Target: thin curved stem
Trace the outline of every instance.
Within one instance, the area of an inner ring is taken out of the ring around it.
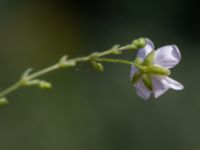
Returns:
[[[50,83],[40,80],[37,78],[39,77],[62,68],[74,67],[78,64],[76,63],[86,62],[90,61],[103,62],[120,63],[129,65],[133,64],[133,62],[125,60],[116,59],[110,58],[102,58],[102,57],[110,55],[118,55],[122,53],[123,51],[128,50],[136,50],[141,47],[138,47],[134,42],[132,43],[121,47],[119,46],[115,46],[110,49],[106,50],[107,51],[93,53],[89,55],[84,57],[80,57],[71,59],[67,59],[67,56],[62,57],[59,62],[51,66],[50,66],[38,71],[31,74],[26,73],[22,75],[22,78],[18,81],[4,90],[0,91],[0,98],[6,97],[6,96],[15,91],[21,87],[26,86],[38,85],[42,88],[45,86],[50,87]],[[29,68],[29,70],[28,73],[30,70]]]

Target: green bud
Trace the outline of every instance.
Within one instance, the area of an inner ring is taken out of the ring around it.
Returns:
[[[94,68],[98,71],[102,71],[101,72],[104,70],[104,66],[102,64],[95,61],[92,61],[91,63]]]
[[[8,100],[4,97],[3,97],[1,98],[0,99],[0,107],[2,107],[9,104]]]
[[[44,81],[40,81],[38,85],[41,89],[51,89],[52,88],[52,84],[50,82]]]
[[[141,38],[134,40],[133,43],[137,48],[143,48],[146,44],[146,42],[144,38]]]
[[[148,66],[148,73],[151,74],[165,76],[171,75],[169,74],[171,73],[169,69],[164,68],[160,66],[156,66],[154,65],[152,66]]]
[[[146,87],[151,91],[153,90],[152,83],[151,79],[149,75],[143,74],[142,77],[142,79]]]
[[[149,66],[152,65],[155,57],[155,51],[153,51],[149,53],[143,63],[143,65]]]
[[[76,62],[72,60],[67,60],[69,61],[61,61],[60,63],[60,67],[63,68],[71,67],[76,66]]]

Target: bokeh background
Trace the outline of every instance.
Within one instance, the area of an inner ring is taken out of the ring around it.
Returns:
[[[131,0],[58,0],[54,1],[38,0],[19,1],[15,0],[0,0],[0,86],[4,88],[16,81],[27,67],[32,67],[38,70],[56,62],[63,54],[68,54],[72,57],[82,56],[92,52],[105,50],[115,44],[126,44],[139,37],[147,37],[153,40],[158,47],[169,44],[177,44],[182,54],[182,61],[172,72],[172,77],[184,84],[185,88],[182,92],[170,91],[158,99],[151,98],[147,103],[136,96],[135,91],[129,80],[130,67],[125,65],[107,64],[103,73],[96,72],[87,64],[80,65],[75,69],[61,70],[42,77],[42,78],[53,82],[54,88],[51,92],[47,91],[42,91],[34,87],[19,90],[8,97],[11,105],[0,109],[0,150],[123,150],[189,150],[200,150],[200,108],[199,75],[200,33],[199,22],[200,10],[196,1],[172,0],[165,1],[151,0],[147,1]],[[136,54],[129,54],[128,59]]]

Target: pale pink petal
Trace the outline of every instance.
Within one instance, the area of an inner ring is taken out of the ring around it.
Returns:
[[[176,81],[169,77],[164,77],[163,84],[167,85],[169,88],[176,90],[180,90],[184,89],[184,86],[180,83]]]
[[[161,77],[153,76],[152,79],[153,89],[154,97],[157,98],[166,92],[169,88],[169,86],[163,83],[164,81],[165,80]]]
[[[143,61],[149,53],[154,50],[154,45],[152,41],[148,39],[144,39],[146,40],[146,44],[145,47],[138,50],[137,57],[140,57]]]
[[[181,59],[181,55],[179,50],[176,45],[168,45],[170,46],[165,46],[160,48],[155,51],[155,57],[154,64],[157,64],[166,68],[171,68],[178,64],[179,63]]]
[[[144,84],[141,78],[134,86],[135,86],[137,95],[144,99],[145,101],[148,100],[151,95],[151,91],[147,89],[147,88]]]

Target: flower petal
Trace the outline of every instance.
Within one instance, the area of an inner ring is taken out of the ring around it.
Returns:
[[[138,69],[133,65],[131,65],[131,70],[130,75],[131,81],[136,72],[138,72]]]
[[[135,86],[137,95],[144,99],[144,100],[148,100],[151,95],[151,91],[147,89],[142,80],[141,79],[133,86]]]
[[[170,46],[165,46],[160,48],[155,51],[155,55],[154,64],[157,64],[166,68],[172,68],[179,63],[181,59],[181,55],[179,50],[176,45],[168,45]]]
[[[164,77],[163,84],[167,84],[169,88],[176,90],[180,90],[184,89],[184,86],[180,83],[176,81],[169,77]]]
[[[166,92],[169,88],[166,83],[165,85],[163,82],[164,79],[161,77],[154,76],[152,77],[153,89],[154,97],[157,98]]]
[[[153,42],[149,39],[144,39],[146,40],[146,44],[145,47],[138,50],[137,57],[139,57],[144,60],[147,55],[152,51],[154,50],[154,46]]]
[[[174,80],[169,77],[164,77],[154,76],[152,77],[153,87],[153,91],[155,98],[159,97],[160,96],[166,92],[169,88],[176,90],[182,90],[184,88],[182,84]]]

